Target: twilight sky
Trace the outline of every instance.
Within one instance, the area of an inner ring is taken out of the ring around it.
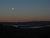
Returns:
[[[16,22],[29,21],[50,21],[50,0],[0,0],[0,22]],[[14,8],[14,10],[11,9]]]

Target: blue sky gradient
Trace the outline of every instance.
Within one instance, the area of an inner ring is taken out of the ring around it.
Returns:
[[[0,21],[38,21],[41,20],[39,21],[44,20],[50,20],[50,0],[0,0]],[[13,10],[12,12],[11,8],[15,8],[14,12]],[[10,8],[10,9],[9,10],[9,8]]]

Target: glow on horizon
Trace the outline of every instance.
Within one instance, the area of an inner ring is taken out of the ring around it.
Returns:
[[[28,19],[24,18],[26,19],[6,19],[2,20],[1,18],[0,22],[23,22],[34,21],[50,21],[50,18],[40,18]]]

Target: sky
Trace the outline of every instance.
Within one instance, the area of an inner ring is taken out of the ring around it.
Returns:
[[[0,0],[0,22],[22,22],[25,21],[23,22],[28,21],[50,21],[50,0]]]

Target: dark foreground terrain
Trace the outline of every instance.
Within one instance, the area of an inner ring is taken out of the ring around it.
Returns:
[[[5,26],[9,24],[6,24],[4,27],[4,24],[0,23],[0,38],[23,38],[21,37],[26,38],[50,38],[50,26],[46,26],[39,28],[33,28],[27,29],[29,28],[25,29],[27,28],[22,28],[18,27],[18,28],[10,26],[11,25],[7,26]],[[43,25],[42,24],[42,26],[43,26]],[[28,27],[28,26],[27,25],[27,27]]]

